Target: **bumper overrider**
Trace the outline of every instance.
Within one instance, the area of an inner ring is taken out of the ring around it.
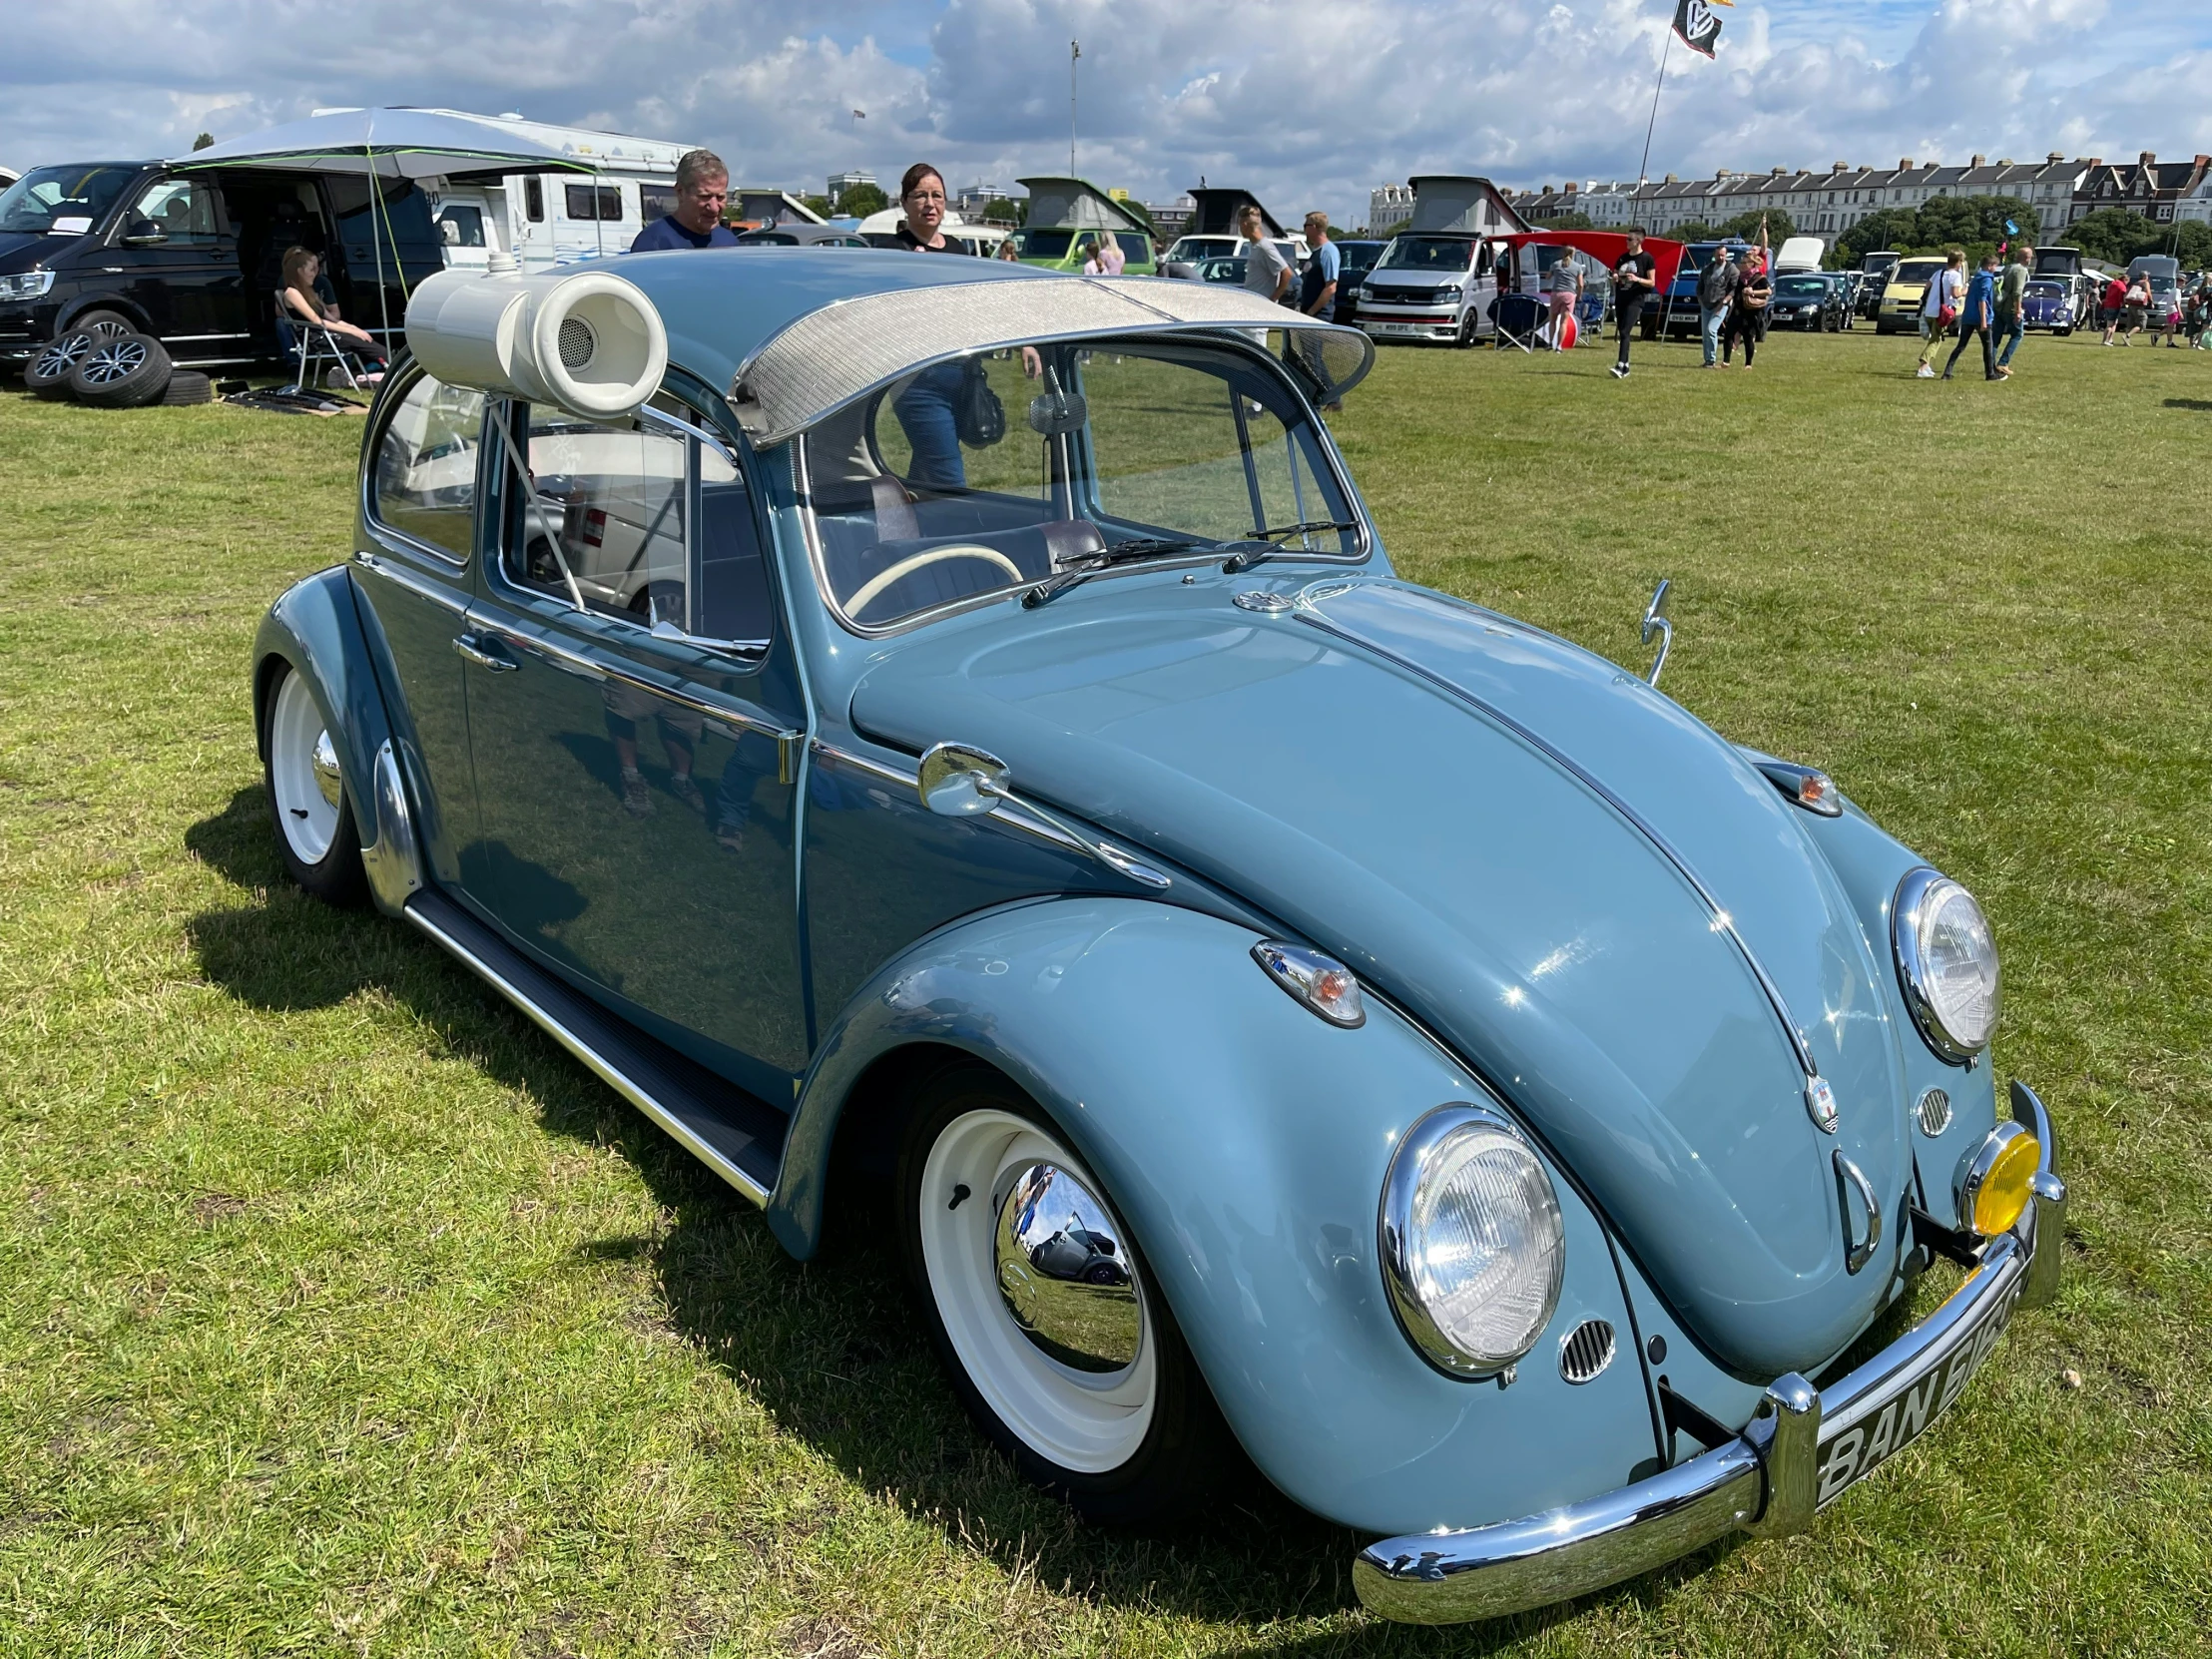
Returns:
[[[1355,1561],[1354,1582],[1364,1604],[1387,1618],[1417,1623],[1447,1623],[1501,1616],[1573,1598],[1663,1565],[1738,1529],[1757,1536],[1783,1536],[1809,1529],[1817,1511],[1908,1444],[1953,1402],[2001,1335],[2015,1306],[2040,1307],[2054,1299],[2060,1274],[2065,1198],[2048,1111],[2032,1090],[2011,1084],[2012,1117],[2037,1137],[2042,1149],[2030,1202],[2013,1229],[1987,1241],[1959,1287],[1928,1320],[1823,1391],[1794,1372],[1771,1383],[1754,1418],[1736,1438],[1648,1479],[1537,1515],[1472,1528],[1393,1537],[1369,1545]]]

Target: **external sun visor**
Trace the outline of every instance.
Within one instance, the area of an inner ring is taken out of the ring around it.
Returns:
[[[414,290],[406,314],[407,345],[426,371],[443,382],[553,404],[596,421],[632,414],[658,391],[669,360],[665,327],[653,303],[629,280],[601,272],[487,275],[455,269],[430,276]]]

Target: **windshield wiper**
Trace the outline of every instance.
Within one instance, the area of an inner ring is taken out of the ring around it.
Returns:
[[[1250,541],[1271,543],[1278,539],[1312,532],[1353,531],[1360,527],[1356,521],[1308,521],[1289,525],[1256,530],[1244,538]],[[1280,553],[1283,549],[1271,545],[1246,549],[1233,555],[1223,566],[1224,573],[1236,574]]]
[[[1214,544],[1198,539],[1163,537],[1141,537],[1120,542],[1032,585],[1022,596],[1023,608],[1035,609],[1058,593],[1077,585],[1097,574],[1118,564],[1183,552]]]

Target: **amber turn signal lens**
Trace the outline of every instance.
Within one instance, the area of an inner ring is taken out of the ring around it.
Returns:
[[[2023,1213],[2031,1195],[2030,1183],[2040,1162],[2041,1148],[2036,1136],[2023,1130],[2007,1139],[1988,1166],[1972,1196],[1971,1226],[1975,1233],[1990,1238],[2011,1228]]]

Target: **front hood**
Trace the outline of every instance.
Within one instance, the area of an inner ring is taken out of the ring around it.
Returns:
[[[890,642],[854,689],[854,726],[911,752],[956,739],[1007,761],[1016,786],[1235,890],[1342,957],[1479,1064],[1589,1189],[1662,1294],[1722,1360],[1752,1379],[1815,1366],[1846,1346],[1886,1298],[1910,1172],[1901,1057],[1879,963],[1802,815],[1709,728],[1616,666],[1521,625],[1406,584],[1366,577],[1315,584],[1280,615],[1235,608],[1234,591],[1299,592],[1290,580],[1225,579],[1207,570],[1193,584],[1150,573],[1089,584],[1036,611],[1001,607]],[[1846,1272],[1837,1148],[1869,1177],[1889,1208],[1884,1249],[1860,1275]],[[1806,1111],[1802,1065],[1766,990],[1685,869],[1726,913],[1787,1007],[1841,1106],[1841,1133],[1824,1135]]]
[[[64,248],[82,239],[77,236],[28,235],[19,233],[0,233],[0,275],[12,275],[32,269]]]

